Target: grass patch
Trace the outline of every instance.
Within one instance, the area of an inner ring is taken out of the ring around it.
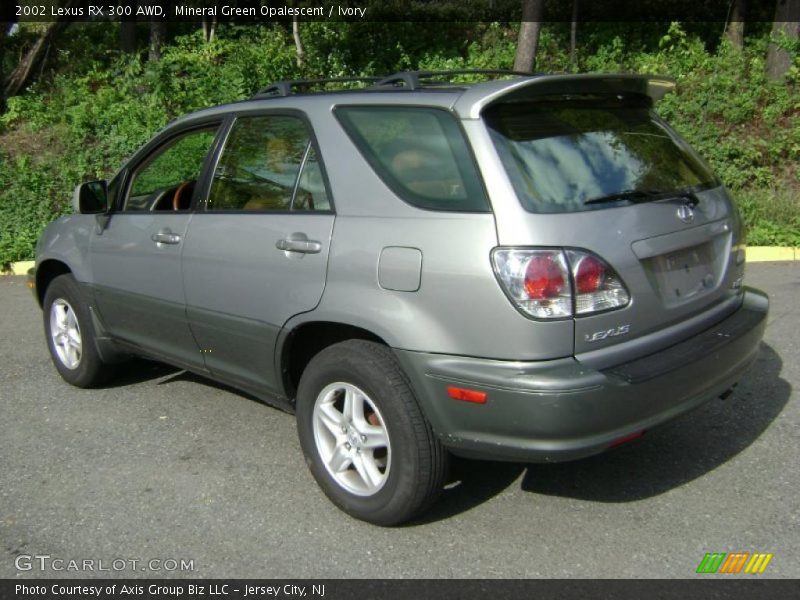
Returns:
[[[750,188],[737,191],[734,195],[747,231],[746,239],[749,246],[785,246],[800,247],[800,191],[796,186],[783,186],[761,189]]]

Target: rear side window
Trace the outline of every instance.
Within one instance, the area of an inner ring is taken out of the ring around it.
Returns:
[[[336,114],[348,134],[375,171],[394,193],[410,204],[425,209],[470,212],[489,212],[489,205],[474,162],[461,129],[453,115],[443,110],[419,107],[351,107],[337,107]]]
[[[237,211],[299,211],[330,210],[331,206],[320,165],[308,130],[302,120],[293,116],[271,115],[237,118],[229,135],[215,171],[208,199],[208,210]]]
[[[563,213],[624,205],[631,202],[654,200],[669,194],[699,190],[717,184],[713,174],[678,136],[667,127],[644,102],[633,99],[615,98],[581,101],[564,98],[556,101],[499,105],[486,110],[484,117],[495,146],[518,196],[526,210],[539,213]]]

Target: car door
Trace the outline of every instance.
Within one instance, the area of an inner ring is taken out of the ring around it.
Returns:
[[[239,116],[231,124],[208,186],[205,210],[198,210],[190,224],[182,259],[189,324],[205,358],[207,368],[220,378],[250,389],[276,391],[277,377],[273,363],[276,338],[283,324],[295,314],[311,310],[320,302],[325,283],[327,260],[334,218],[329,189],[310,126],[299,113],[274,113]]]
[[[111,214],[105,227],[95,231],[90,250],[95,302],[105,326],[113,336],[153,355],[194,368],[203,367],[203,360],[186,320],[180,257],[189,223],[192,217],[192,199],[219,126],[218,122],[183,130],[167,137],[133,163],[124,177],[115,205],[117,210]]]

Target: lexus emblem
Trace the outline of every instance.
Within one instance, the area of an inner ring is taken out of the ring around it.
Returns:
[[[694,211],[691,205],[687,204],[682,204],[677,210],[677,217],[683,222],[688,224],[693,222],[694,218]]]

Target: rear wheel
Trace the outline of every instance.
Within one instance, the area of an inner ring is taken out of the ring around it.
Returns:
[[[95,333],[89,312],[77,283],[70,273],[55,278],[46,289],[43,308],[44,327],[49,350],[54,364],[60,375],[69,383],[78,387],[91,387],[106,381],[112,372],[112,368],[101,360],[95,345]]]
[[[310,470],[325,493],[340,508],[356,518],[381,525],[395,525],[413,518],[430,506],[442,489],[447,469],[447,453],[436,438],[418,405],[407,379],[390,350],[380,344],[359,340],[351,340],[328,347],[310,361],[301,378],[297,398],[297,419],[299,438]]]

